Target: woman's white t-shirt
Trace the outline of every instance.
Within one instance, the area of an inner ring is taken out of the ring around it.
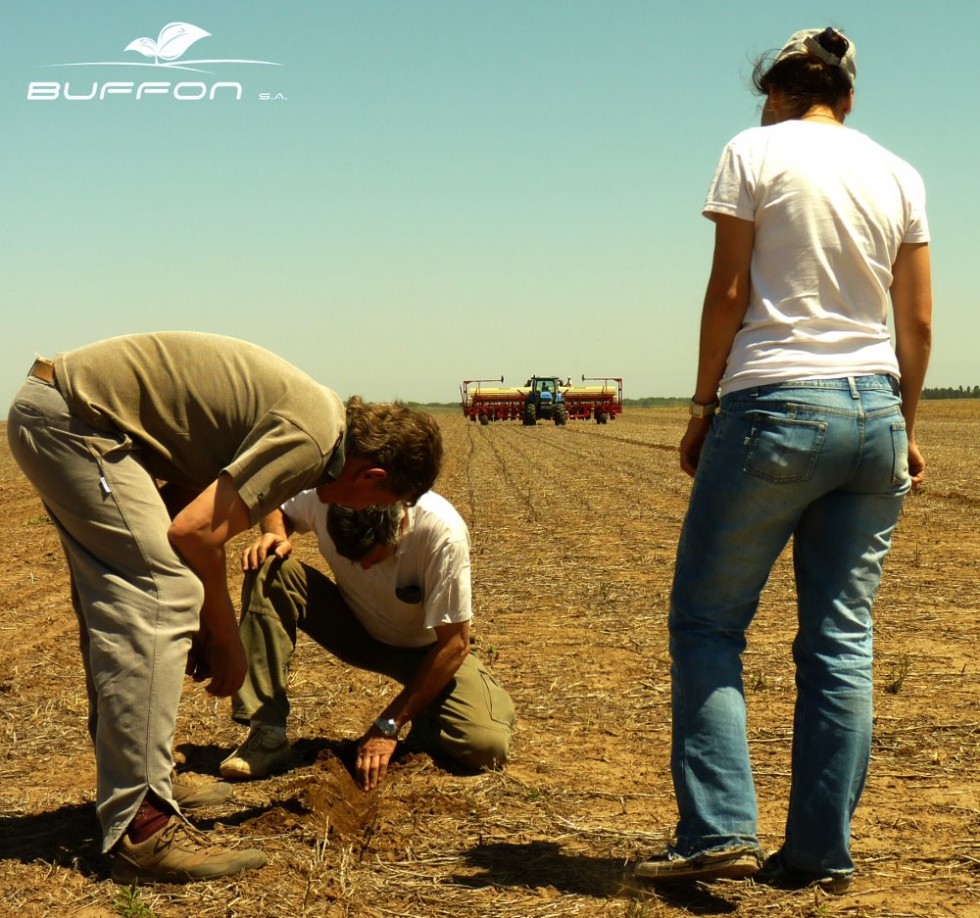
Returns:
[[[704,215],[727,214],[756,224],[751,269],[751,295],[744,321],[736,336],[720,386],[721,395],[741,389],[799,379],[820,379],[869,374],[899,374],[887,324],[891,270],[901,244],[929,242],[924,185],[915,169],[860,132],[831,124],[791,120],[774,125],[749,129],[738,134],[724,150],[703,209]]]

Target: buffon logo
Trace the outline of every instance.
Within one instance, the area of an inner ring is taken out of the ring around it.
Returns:
[[[112,97],[128,96],[138,101],[153,97],[168,96],[178,101],[214,101],[218,99],[242,100],[243,84],[237,80],[209,80],[197,79],[171,80],[109,80],[75,78],[64,81],[33,81],[28,84],[27,101],[103,102]],[[283,66],[271,61],[231,58],[217,58],[183,59],[185,53],[200,40],[211,37],[211,33],[196,25],[185,22],[172,22],[162,27],[157,38],[143,37],[130,41],[123,50],[140,55],[147,60],[136,59],[93,61],[44,65],[53,68],[89,68],[130,67],[147,68],[160,72],[180,71],[211,75],[227,65],[277,67]],[[263,101],[287,101],[282,92],[259,92],[256,97]]]

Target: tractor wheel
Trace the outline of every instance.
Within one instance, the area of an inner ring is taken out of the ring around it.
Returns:
[[[479,421],[481,425],[485,426],[489,424],[489,417],[485,412],[481,412],[479,416]]]
[[[603,411],[597,411],[595,414],[596,424],[605,424],[607,419],[606,413]]]
[[[567,408],[563,405],[558,405],[554,412],[554,419],[556,426],[564,426],[567,422]]]
[[[535,405],[532,403],[528,403],[525,408],[525,412],[523,422],[525,426],[535,426],[537,422],[537,414]]]

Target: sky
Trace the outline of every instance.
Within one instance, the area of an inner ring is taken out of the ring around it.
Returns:
[[[980,305],[972,277],[977,251],[980,54],[980,6],[975,0],[721,3],[644,0],[233,0],[91,3],[10,0],[0,16],[0,417],[33,360],[100,339],[144,330],[189,329],[243,337],[276,352],[344,396],[452,403],[463,379],[500,379],[519,385],[531,374],[623,378],[625,397],[688,396],[693,390],[700,309],[711,255],[712,227],[699,213],[721,149],[736,132],[759,121],[759,100],[748,87],[753,60],[801,28],[837,25],[856,42],[858,70],[855,109],[848,122],[913,164],[925,178],[932,238],[935,312],[930,387],[979,384]],[[183,23],[208,33],[183,47],[171,24]],[[143,37],[172,63],[125,48]]]

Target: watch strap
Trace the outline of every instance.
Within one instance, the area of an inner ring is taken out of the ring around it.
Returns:
[[[720,403],[716,400],[706,404],[697,402],[693,398],[689,405],[689,413],[691,417],[702,419],[712,417],[716,412]]]

